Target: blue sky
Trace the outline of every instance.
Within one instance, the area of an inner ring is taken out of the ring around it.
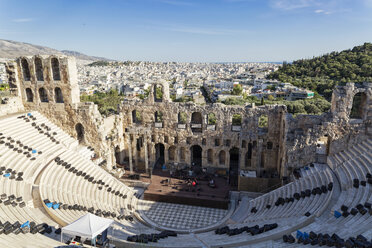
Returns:
[[[50,47],[61,50],[73,50],[92,55],[122,60],[209,62],[274,61],[292,60],[317,56],[335,50],[341,50],[372,41],[372,0],[43,0],[0,0],[0,38],[26,42]]]

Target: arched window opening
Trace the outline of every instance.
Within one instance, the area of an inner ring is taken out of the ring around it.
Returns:
[[[84,137],[85,133],[84,132],[84,128],[82,124],[81,123],[77,123],[79,124],[76,124],[75,128],[77,136],[77,138],[79,142],[80,143],[84,142]]]
[[[64,102],[63,97],[63,95],[61,89],[58,87],[56,87],[55,90],[55,99],[56,103],[62,103]]]
[[[175,160],[176,156],[176,148],[175,146],[171,146],[168,151],[169,160],[171,161],[175,161],[176,159]]]
[[[26,96],[27,102],[33,102],[33,93],[31,89],[30,88],[26,88]]]
[[[45,89],[43,88],[39,88],[39,97],[41,102],[49,102],[47,93]]]
[[[242,116],[239,114],[234,114],[232,118],[232,125],[235,126],[241,126],[242,122]]]
[[[179,112],[178,117],[178,123],[181,124],[186,124],[187,122],[187,114],[184,112]]]
[[[207,152],[207,160],[208,164],[213,164],[213,150],[211,149],[210,148]]]
[[[191,161],[193,165],[201,166],[202,164],[202,148],[198,145],[194,145],[190,148],[191,156]]]
[[[157,102],[162,102],[163,98],[163,87],[159,85],[155,85],[154,88],[154,101]]]
[[[366,94],[362,92],[356,93],[353,99],[352,107],[349,118],[350,117],[352,119],[363,119],[364,111],[366,103],[366,98],[367,100]]]
[[[242,120],[242,116],[239,114],[234,114],[232,117],[232,123],[231,130],[235,132],[240,132],[241,130]]]
[[[37,81],[44,81],[43,72],[42,60],[40,58],[36,57],[34,63],[35,61],[35,69]]]
[[[132,112],[132,123],[136,123],[138,124],[142,123],[142,113],[140,111],[134,110]]]
[[[163,120],[163,113],[159,111],[156,111],[155,114],[155,122],[157,123],[161,123]]]
[[[258,127],[261,128],[268,128],[268,116],[266,115],[261,115],[258,120]]]
[[[216,125],[216,117],[214,113],[209,113],[208,116],[208,125]]]
[[[60,67],[59,62],[57,58],[52,58],[51,61],[52,72],[53,80],[55,81],[59,81],[61,80],[60,73]]]
[[[232,186],[237,186],[238,184],[239,167],[240,153],[238,148],[237,147],[233,147],[229,152],[230,156],[229,175],[229,184]]]
[[[226,155],[226,153],[223,149],[221,152],[220,150],[219,157],[219,164],[221,165],[225,165]]]
[[[200,112],[194,112],[192,113],[191,122],[191,128],[193,132],[202,132],[202,124],[203,120],[202,115]]]
[[[30,81],[31,79],[30,71],[28,61],[26,59],[22,59],[21,62],[22,69],[23,75],[24,82],[25,81]]]

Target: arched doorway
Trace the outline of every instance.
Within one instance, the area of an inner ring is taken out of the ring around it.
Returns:
[[[239,149],[235,147],[234,147],[229,151],[230,157],[229,176],[229,182],[231,186],[238,186],[239,165]]]
[[[203,118],[201,113],[199,112],[194,112],[192,113],[191,122],[191,126],[192,132],[202,132],[202,126]]]
[[[26,94],[27,102],[33,102],[33,93],[31,89],[30,88],[26,88]]]
[[[49,102],[48,97],[47,91],[42,87],[43,88],[39,88],[39,97],[41,102]]]
[[[55,102],[58,103],[63,103],[64,101],[63,102],[63,97],[62,90],[58,87],[56,87],[55,90]]]
[[[119,153],[121,153],[120,148],[121,147],[117,146],[115,148],[115,156],[116,164],[121,164],[120,157],[121,154]]]
[[[194,145],[190,148],[191,152],[191,163],[198,166],[202,166],[202,148],[198,145]]]
[[[81,123],[77,123],[79,124],[76,124],[75,129],[77,134],[77,138],[79,142],[80,143],[84,142],[84,128],[82,124]]]
[[[363,119],[365,106],[367,101],[367,97],[365,93],[364,92],[360,92],[356,94],[355,95],[353,99],[352,108],[349,116],[351,120],[352,119]]]
[[[160,143],[157,143],[155,146],[155,148],[156,162],[157,160],[159,165],[160,163],[160,167],[163,163],[164,165],[164,151],[165,149],[164,144]]]

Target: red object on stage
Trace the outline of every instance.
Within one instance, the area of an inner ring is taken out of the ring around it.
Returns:
[[[196,186],[196,182],[194,180],[192,183],[192,186]]]

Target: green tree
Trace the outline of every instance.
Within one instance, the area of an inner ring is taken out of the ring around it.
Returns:
[[[275,99],[276,98],[272,95],[268,95],[268,100],[270,101],[274,101]]]
[[[235,84],[231,92],[232,95],[241,95],[241,94],[243,90],[242,86],[239,84],[236,85]]]

